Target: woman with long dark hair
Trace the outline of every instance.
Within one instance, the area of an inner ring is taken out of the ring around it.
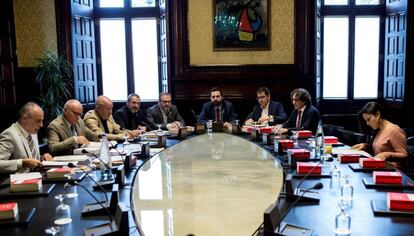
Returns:
[[[406,135],[404,131],[397,125],[384,118],[384,111],[383,107],[379,103],[373,102],[369,102],[361,109],[360,113],[365,123],[373,129],[373,137],[369,143],[363,143],[357,144],[352,147],[353,149],[364,150],[371,150],[375,157],[380,159],[385,160],[392,158],[394,160],[387,160],[391,163],[399,167],[403,166],[401,164],[407,156],[407,148]],[[402,161],[398,161],[399,158]]]

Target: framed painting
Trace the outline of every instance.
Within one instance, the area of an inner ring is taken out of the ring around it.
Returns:
[[[270,0],[213,0],[213,48],[215,51],[226,50],[270,50]]]

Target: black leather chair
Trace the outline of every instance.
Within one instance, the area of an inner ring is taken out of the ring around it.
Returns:
[[[342,129],[338,129],[337,131],[337,135],[336,136],[338,137],[339,141],[347,145],[352,146],[359,143],[364,143],[368,140],[367,139],[366,135],[352,131]]]
[[[405,170],[404,172],[413,179],[414,177],[414,136],[411,136],[407,138],[407,149],[408,155]]]
[[[329,124],[323,124],[323,129],[325,137],[326,136],[334,136],[338,137],[339,133],[339,130],[344,130],[344,127],[342,126],[333,125]]]

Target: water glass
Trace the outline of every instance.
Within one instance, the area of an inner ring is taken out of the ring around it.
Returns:
[[[65,197],[62,193],[54,197],[60,201],[60,203],[56,209],[55,211],[56,213],[56,218],[54,222],[55,224],[59,225],[63,225],[68,224],[72,222],[70,210],[70,206],[66,204],[63,203],[63,201]]]
[[[350,208],[352,207],[353,199],[353,187],[350,183],[349,179],[349,175],[346,175],[345,178],[345,182],[343,186],[341,188],[341,193],[340,204],[345,208]]]
[[[207,125],[207,132],[210,133],[212,132],[212,126],[213,120],[208,120]]]
[[[351,233],[351,217],[345,213],[345,209],[343,206],[339,205],[341,209],[341,211],[335,218],[335,234],[338,235],[350,235]]]
[[[68,198],[74,198],[78,196],[77,190],[75,185],[70,184],[70,183],[74,177],[74,174],[66,174],[65,176],[67,177],[68,181],[69,182],[65,183],[64,188],[66,192],[65,196],[63,197]]]

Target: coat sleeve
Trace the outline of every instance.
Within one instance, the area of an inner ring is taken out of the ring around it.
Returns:
[[[18,170],[22,168],[22,159],[16,159],[10,160],[12,156],[15,151],[15,141],[10,133],[5,133],[3,132],[0,136],[0,173],[14,173],[18,171]]]

